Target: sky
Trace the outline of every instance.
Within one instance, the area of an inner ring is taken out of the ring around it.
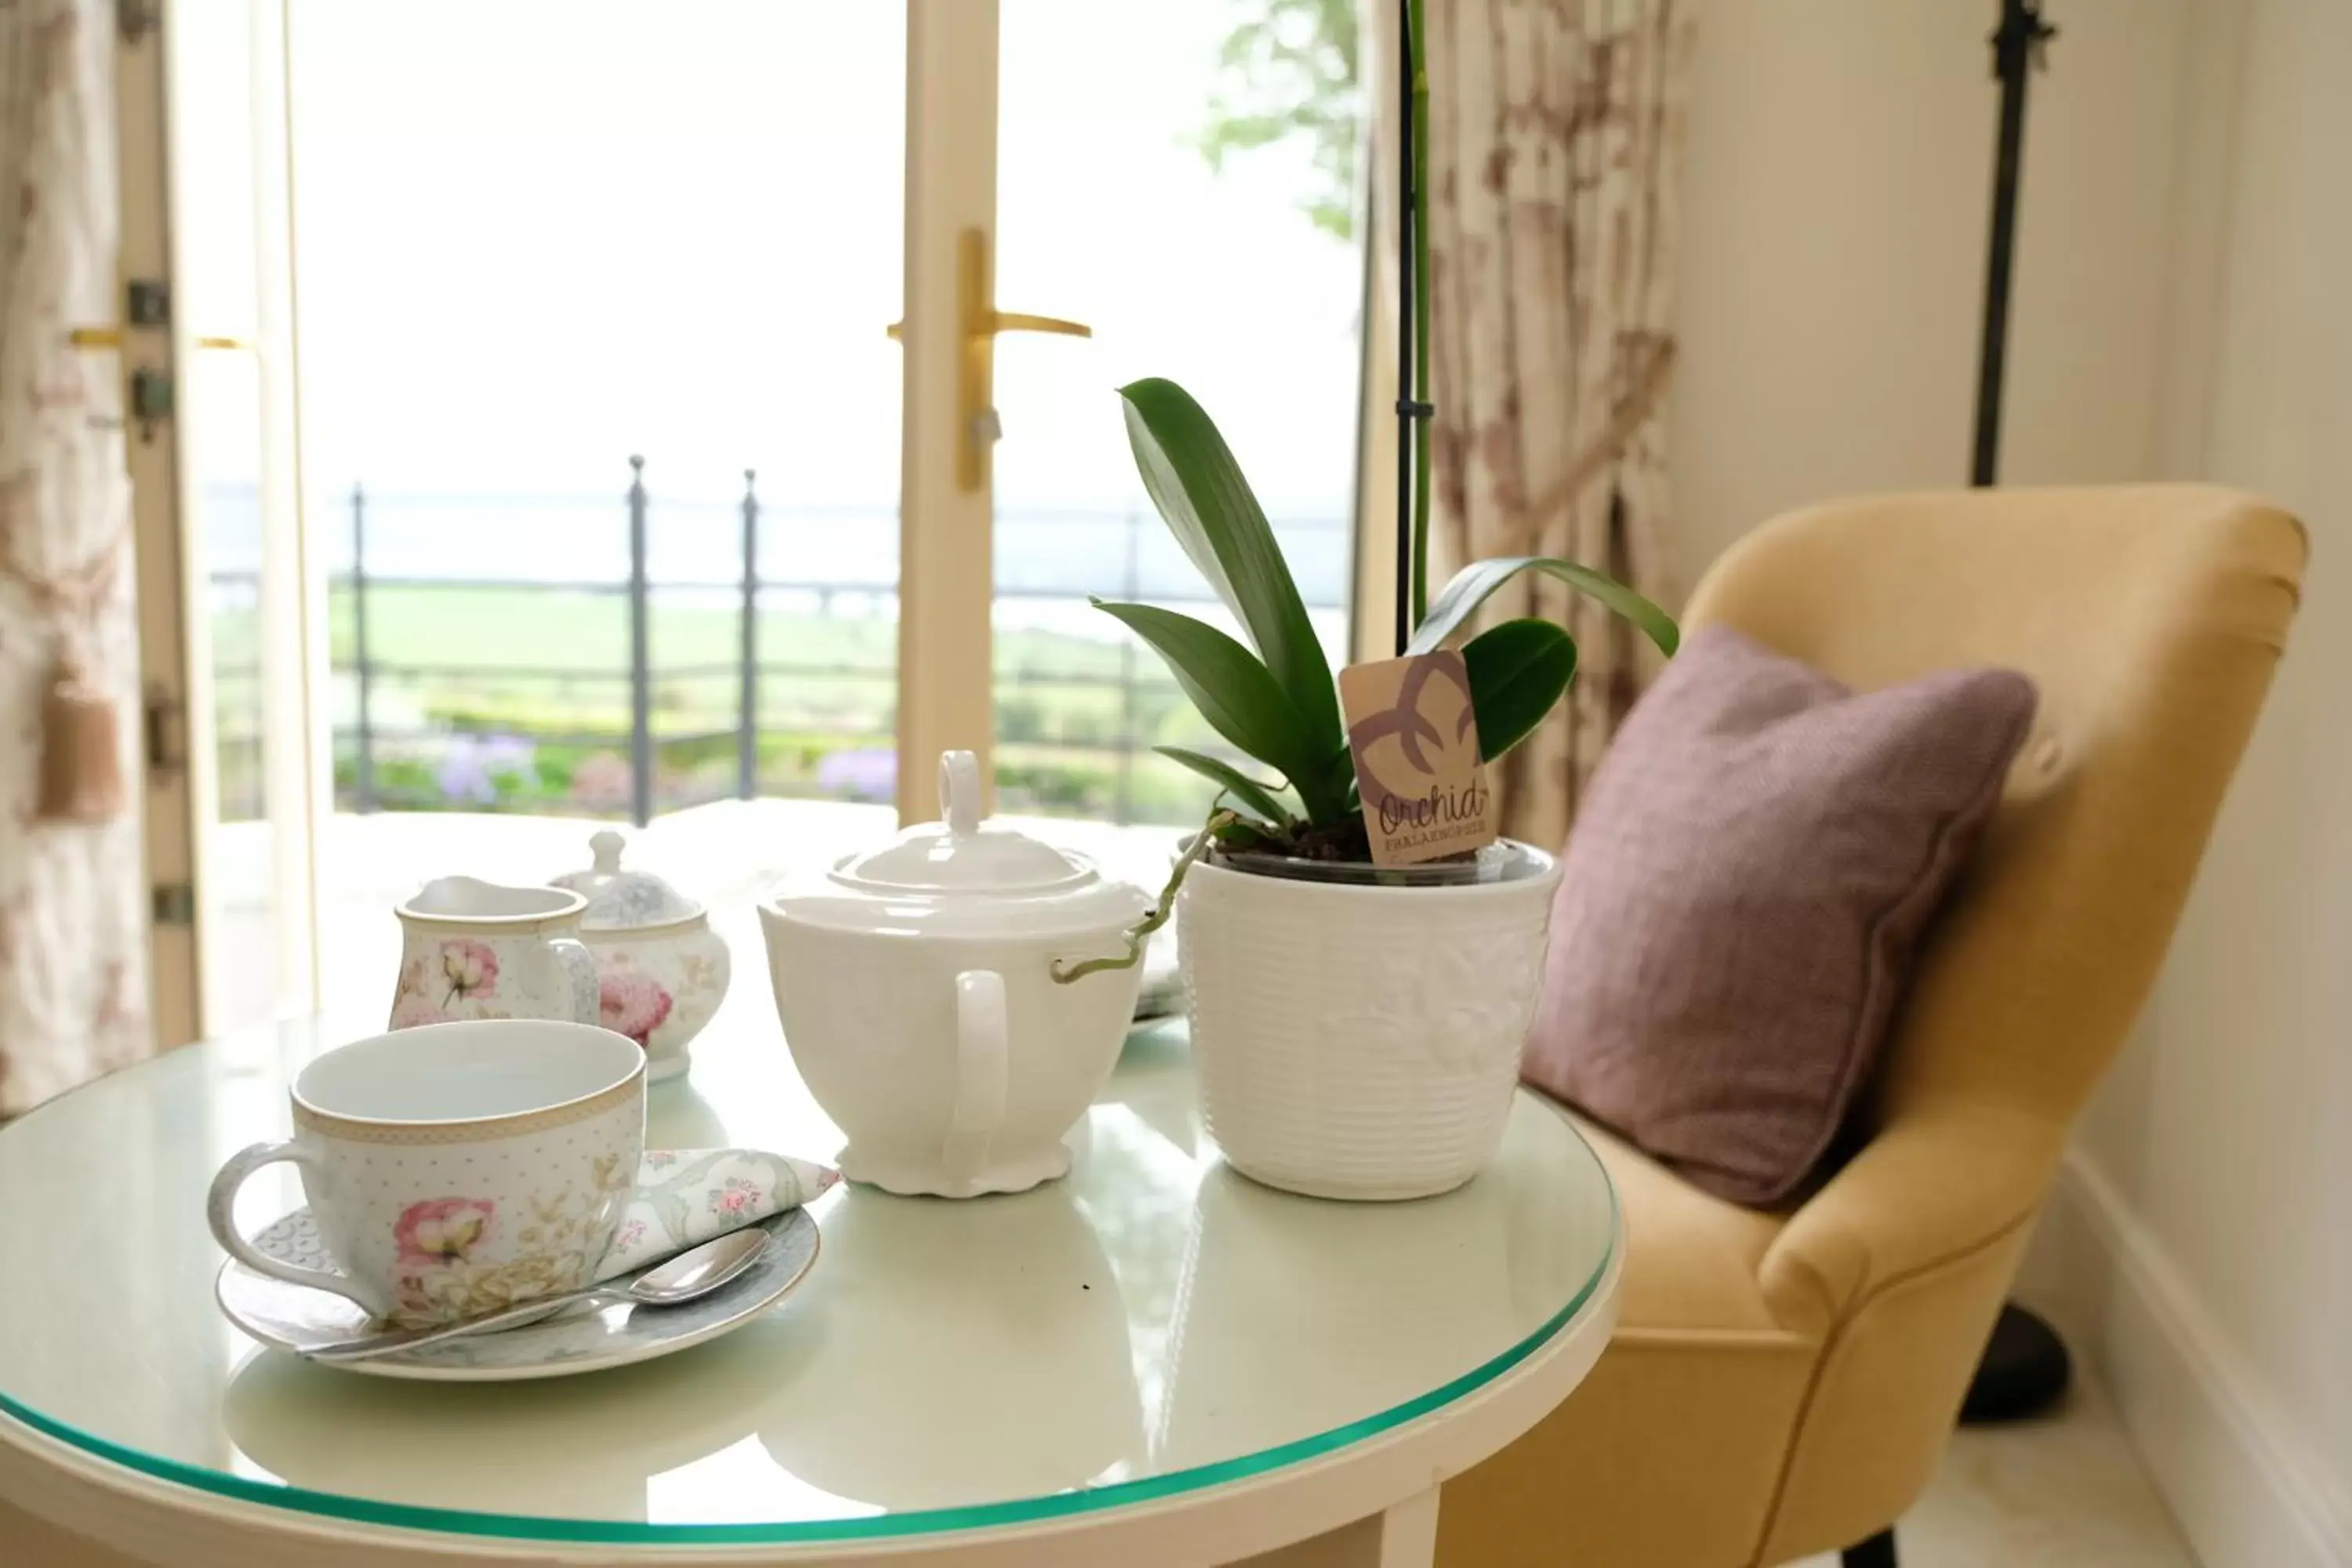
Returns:
[[[772,504],[891,509],[898,490],[898,352],[882,331],[898,314],[903,259],[904,7],[886,0],[291,0],[292,100],[304,466],[310,492],[611,495],[625,486],[632,452],[663,494],[730,498],[751,467]],[[1303,151],[1251,153],[1213,173],[1185,139],[1202,125],[1230,5],[1222,0],[1002,0],[998,306],[1089,321],[1097,338],[1007,337],[998,351],[998,508],[1123,510],[1141,504],[1112,388],[1140,374],[1170,375],[1190,387],[1219,422],[1272,514],[1339,518],[1349,502],[1354,450],[1358,258],[1295,208],[1307,174]],[[202,332],[237,331],[250,316],[252,239],[243,0],[183,0],[176,96],[183,255],[181,307]],[[250,370],[211,355],[197,396],[207,473],[230,478],[253,462],[236,405],[251,404]]]

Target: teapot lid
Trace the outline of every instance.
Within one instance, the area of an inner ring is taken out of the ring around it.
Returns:
[[[978,758],[970,751],[950,751],[940,757],[938,788],[945,819],[905,828],[887,845],[836,861],[824,876],[782,887],[768,902],[778,914],[844,929],[915,931],[941,934],[997,934],[1119,927],[1150,905],[1139,889],[1102,877],[1090,861],[1002,825],[982,823]]]
[[[887,846],[838,862],[829,879],[836,884],[879,893],[986,894],[1037,895],[1065,892],[1098,879],[1091,867],[1061,850],[1007,826],[982,824],[980,814],[981,784],[976,755],[967,750],[944,752],[939,768],[939,790],[945,820],[907,827]]]
[[[620,833],[605,828],[590,837],[593,866],[551,879],[551,886],[580,892],[589,900],[581,922],[586,931],[639,929],[670,924],[704,915],[704,906],[682,894],[665,879],[650,872],[620,867],[620,858],[626,842]]]

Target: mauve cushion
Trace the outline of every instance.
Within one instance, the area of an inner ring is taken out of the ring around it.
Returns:
[[[1744,1205],[1775,1205],[1802,1188],[1827,1153],[1890,1028],[1917,940],[1999,801],[2005,774],[2032,721],[2036,692],[2023,675],[2000,669],[1957,670],[1863,694],[1720,625],[1694,634],[1624,722],[1581,800],[1553,910],[1545,991],[1523,1060],[1526,1079],[1580,1107],[1706,1190]]]

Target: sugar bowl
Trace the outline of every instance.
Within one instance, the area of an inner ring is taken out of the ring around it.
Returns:
[[[579,892],[588,900],[578,933],[597,962],[602,1026],[635,1039],[646,1052],[648,1079],[656,1081],[684,1074],[689,1067],[689,1044],[717,1013],[731,975],[729,952],[721,937],[710,929],[706,908],[654,874],[620,865],[625,840],[609,828],[591,836],[592,867],[553,879],[551,885]]]

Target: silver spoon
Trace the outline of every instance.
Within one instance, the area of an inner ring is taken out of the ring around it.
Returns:
[[[362,1361],[505,1327],[589,1301],[667,1307],[699,1299],[732,1280],[759,1260],[772,1242],[767,1231],[755,1226],[731,1232],[681,1253],[631,1278],[565,1294],[538,1298],[483,1315],[430,1328],[364,1336],[300,1351],[306,1360],[340,1363]]]

